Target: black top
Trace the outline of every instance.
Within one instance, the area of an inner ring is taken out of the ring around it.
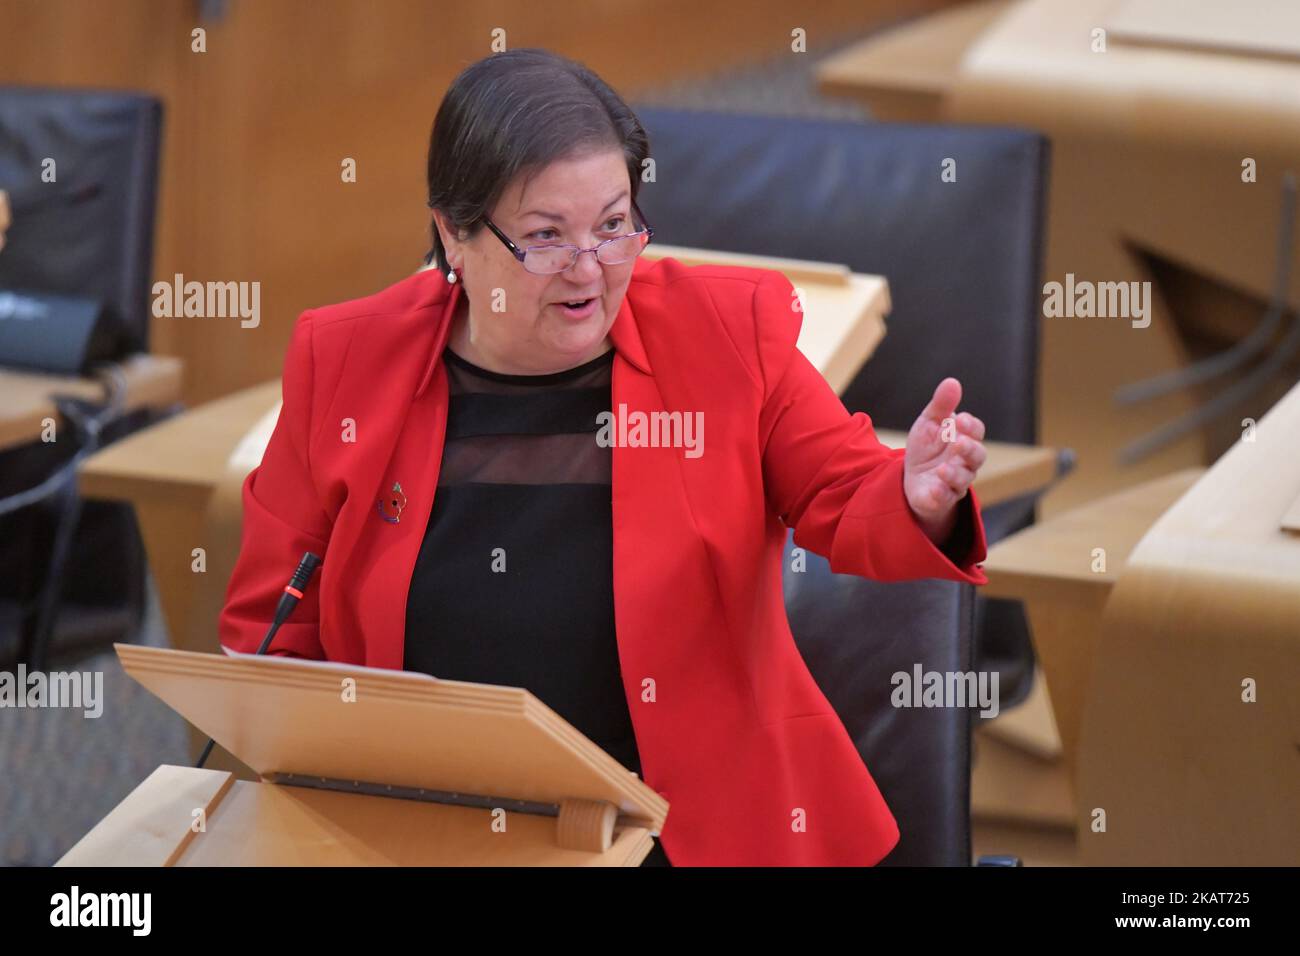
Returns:
[[[623,685],[614,622],[614,527],[612,516],[610,447],[597,445],[598,415],[609,410],[614,349],[566,371],[542,375],[507,375],[474,365],[447,348],[447,435],[433,505],[408,594],[404,668],[447,679],[524,687],[629,770],[642,771]],[[669,865],[657,839],[646,864]]]
[[[408,595],[404,667],[443,678],[526,688],[628,769],[640,774],[641,767],[621,674],[614,618],[611,449],[597,444],[598,414],[609,411],[613,350],[573,369],[545,375],[510,375],[479,368],[448,349],[443,352],[450,384],[447,428],[437,492]],[[668,863],[657,840],[647,864]]]
[[[445,447],[431,517],[413,574],[408,599],[404,668],[441,678],[524,687],[630,770],[641,770],[622,680],[615,631],[612,579],[611,449],[597,445],[598,413],[609,410],[613,349],[577,368],[547,375],[506,375],[479,368],[449,350],[445,352],[450,391]]]

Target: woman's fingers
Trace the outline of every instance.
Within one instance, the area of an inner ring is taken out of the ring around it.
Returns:
[[[942,380],[936,387],[931,399],[918,418],[928,420],[941,424],[944,420],[952,415],[961,400],[962,389],[959,381],[951,376]]]
[[[962,412],[956,416],[956,425],[958,432],[969,436],[977,441],[982,441],[985,435],[985,427],[983,421],[968,412]]]
[[[960,383],[954,379],[945,379],[936,389],[934,395],[909,433],[907,448],[909,465],[918,475],[929,471],[938,481],[926,483],[928,492],[923,495],[930,499],[932,509],[940,511],[962,498],[987,458],[987,450],[982,443],[985,433],[985,425],[978,417],[968,412],[955,412],[961,396]]]
[[[973,471],[977,471],[983,465],[987,458],[987,449],[979,442],[969,437],[963,436],[956,441],[945,444],[944,453],[941,460],[958,462]]]
[[[959,497],[968,489],[974,478],[974,470],[959,463],[956,459],[952,459],[940,466],[939,475],[948,487]]]
[[[973,471],[977,471],[985,462],[987,458],[987,450],[978,440],[964,437],[957,444],[956,454],[961,458],[965,465]]]

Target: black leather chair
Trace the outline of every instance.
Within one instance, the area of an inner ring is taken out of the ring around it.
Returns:
[[[966,710],[893,707],[890,700],[894,687],[889,678],[898,671],[911,675],[917,663],[923,671],[962,672],[972,669],[973,588],[954,581],[926,580],[886,584],[832,573],[825,559],[809,552],[803,555],[807,570],[791,573],[792,542],[787,538],[784,588],[787,610],[798,646],[819,684],[850,733],[900,827],[900,843],[881,865],[970,865],[970,753],[971,713]]]
[[[106,315],[111,358],[148,350],[150,286],[163,105],[153,97],[120,92],[0,87],[0,188],[8,193],[14,219],[0,254],[0,288],[88,297],[98,303]],[[131,637],[143,614],[146,578],[143,551],[131,506],[105,502],[82,502],[76,492],[75,469],[80,460],[96,448],[152,422],[164,413],[146,409],[122,415],[110,402],[61,401],[65,422],[55,443],[35,442],[0,452],[0,667],[17,659],[37,668],[46,666],[49,652]],[[42,179],[46,157],[55,160],[56,181]]]
[[[866,411],[879,428],[908,430],[943,376],[954,375],[964,383],[963,405],[986,422],[988,439],[1032,443],[1035,439],[1037,321],[1047,145],[1041,135],[1017,130],[825,121],[646,107],[636,110],[649,135],[656,180],[643,186],[639,203],[662,241],[670,244],[845,263],[854,270],[888,277],[893,305],[884,342],[841,397],[850,411]],[[900,844],[884,863],[896,865],[970,865],[970,712],[893,708],[889,675],[919,663],[927,670],[997,670],[1003,710],[1024,699],[1032,682],[1034,655],[1020,604],[985,600],[964,584],[936,580],[886,584],[831,573],[824,560],[809,553],[807,572],[792,573],[786,561],[786,603],[797,642],[815,677],[848,728],[901,826]],[[1033,520],[1033,496],[983,510],[990,544]],[[955,160],[956,181],[943,181],[948,159]]]
[[[95,297],[107,307],[117,338],[116,353],[148,352],[153,244],[162,124],[162,103],[152,96],[120,92],[0,86],[0,187],[8,192],[14,221],[0,259],[0,287]],[[45,159],[56,161],[57,180],[52,183],[42,180]]]

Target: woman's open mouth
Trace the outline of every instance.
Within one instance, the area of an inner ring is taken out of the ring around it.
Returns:
[[[568,318],[576,320],[586,318],[594,313],[599,299],[593,298],[557,304],[561,312]]]

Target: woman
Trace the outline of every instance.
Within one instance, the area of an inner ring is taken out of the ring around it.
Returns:
[[[306,550],[325,555],[321,574],[273,645],[281,653],[527,688],[671,801],[655,859],[680,865],[875,864],[896,844],[898,829],[863,762],[796,650],[783,610],[781,557],[788,525],[798,544],[828,557],[834,570],[886,580],[938,577],[983,584],[984,533],[971,482],[984,459],[982,422],[955,412],[961,385],[945,378],[911,430],[905,453],[880,445],[865,414],[851,415],[795,346],[801,317],[789,280],[773,271],[637,259],[652,232],[634,202],[649,143],[627,104],[588,69],[542,50],[514,50],[472,64],[455,80],[438,111],[427,161],[436,268],[422,270],[374,296],[304,312],[295,327],[283,375],[283,409],[261,464],[245,480],[243,546],[219,624],[224,647],[249,652],[261,641],[287,574]]]

